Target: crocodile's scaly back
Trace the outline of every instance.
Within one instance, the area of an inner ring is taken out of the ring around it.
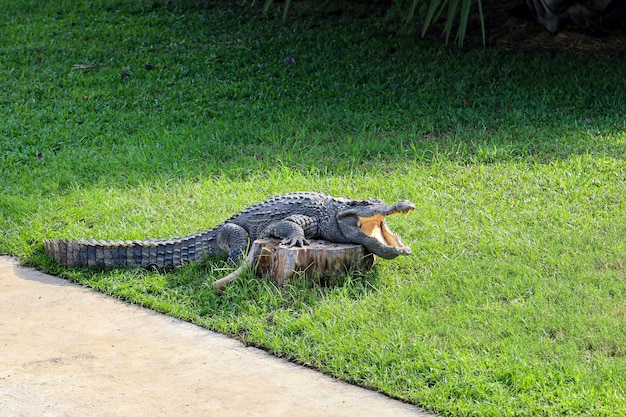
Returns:
[[[321,234],[330,235],[338,235],[325,238],[339,244],[342,237],[336,223],[336,213],[339,206],[349,200],[330,196],[325,194],[314,192],[295,192],[274,197],[245,209],[224,222],[224,224],[230,223],[239,225],[246,229],[250,235],[250,239],[253,241],[259,238],[266,238],[268,225],[293,216],[305,216],[314,220],[321,230],[311,234],[317,236]]]

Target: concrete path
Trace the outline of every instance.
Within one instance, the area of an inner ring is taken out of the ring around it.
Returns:
[[[431,416],[413,407],[364,389],[340,382],[316,372],[273,357],[258,349],[248,348],[236,341],[193,325],[136,306],[132,306],[56,277],[18,266],[16,259],[0,256],[0,416],[55,416],[89,417],[94,416],[247,416],[287,416],[291,417],[322,416],[369,416],[376,417]]]

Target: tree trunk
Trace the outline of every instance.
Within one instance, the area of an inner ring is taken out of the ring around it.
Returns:
[[[312,240],[308,246],[302,247],[289,247],[280,245],[280,241],[276,239],[262,239],[253,241],[246,260],[236,271],[213,283],[213,287],[216,291],[220,291],[228,284],[239,276],[249,267],[253,267],[257,276],[268,275],[270,279],[278,285],[283,285],[297,273],[302,273],[308,277],[338,278],[351,271],[365,271],[373,265],[375,257],[361,245],[351,244],[340,244],[319,240]]]
[[[274,239],[255,240],[250,249],[250,254],[257,276],[268,275],[277,285],[283,285],[297,273],[303,273],[308,277],[334,278],[343,276],[350,271],[360,271],[369,269],[374,263],[374,255],[368,252],[362,245],[350,244],[338,244],[320,240],[312,240],[308,246],[302,247],[288,247],[280,245],[278,240]]]

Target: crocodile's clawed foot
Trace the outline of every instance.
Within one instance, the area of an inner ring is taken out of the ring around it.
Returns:
[[[309,243],[306,239],[298,237],[291,237],[293,238],[288,238],[281,240],[280,244],[283,245],[291,247],[302,247],[307,246],[310,244]]]

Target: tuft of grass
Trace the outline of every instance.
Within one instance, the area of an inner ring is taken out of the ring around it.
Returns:
[[[264,17],[260,11],[229,2],[153,1],[36,3],[0,0],[0,235],[0,252],[20,256],[25,262],[112,295],[232,335],[281,356],[444,415],[491,416],[620,415],[626,413],[625,356],[625,234],[626,68],[623,57],[589,58],[535,56],[490,50],[459,53],[416,41],[420,34],[397,24],[357,13],[328,14],[316,9],[286,24]],[[41,252],[44,237],[122,239],[167,238],[210,228],[247,206],[279,193],[313,190],[358,198],[411,199],[418,209],[407,218],[390,217],[389,223],[413,248],[413,256],[379,263],[372,273],[329,284],[296,279],[283,288],[246,275],[217,296],[210,285],[229,271],[223,261],[211,259],[168,272],[121,269],[112,271],[70,270],[51,263]]]

